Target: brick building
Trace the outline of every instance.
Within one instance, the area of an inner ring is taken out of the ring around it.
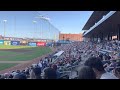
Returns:
[[[81,32],[80,34],[66,34],[60,33],[59,38],[59,40],[64,40],[77,41],[82,41],[83,39]]]

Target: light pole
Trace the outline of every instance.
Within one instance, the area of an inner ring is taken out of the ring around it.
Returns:
[[[50,19],[50,18],[45,17],[41,15],[38,16],[34,18],[37,18],[48,22],[49,26],[49,31],[50,29],[50,21],[49,23]],[[41,35],[44,36],[42,35],[43,33],[43,32],[41,29],[41,33],[42,31]],[[41,23],[41,28],[42,29],[42,22]],[[50,33],[49,36],[50,38]]]
[[[5,37],[6,25],[7,20],[3,20],[4,24],[4,39]]]
[[[48,32],[49,36],[48,36],[50,40],[50,33],[51,25],[49,21],[48,22],[49,29]]]
[[[37,27],[36,26],[37,21],[33,21],[34,27],[34,31],[35,29],[33,36],[33,38],[35,38],[34,35],[36,32]]]
[[[14,21],[15,27],[15,32],[14,32],[16,36],[16,17],[14,17]]]

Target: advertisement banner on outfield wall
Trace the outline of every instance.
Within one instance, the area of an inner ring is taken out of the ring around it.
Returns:
[[[24,46],[28,45],[28,42],[24,40],[21,40],[20,43],[20,45],[24,45]]]
[[[14,46],[19,45],[20,45],[20,41],[11,41],[11,45],[16,45]]]
[[[0,40],[0,45],[3,45],[4,44],[4,40]]]
[[[37,46],[46,46],[46,42],[37,42]]]
[[[4,45],[11,45],[11,41],[4,41]]]
[[[36,46],[36,42],[28,42],[28,46]]]

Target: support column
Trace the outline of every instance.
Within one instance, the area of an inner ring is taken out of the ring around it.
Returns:
[[[118,28],[117,39],[120,40],[120,24],[118,24]]]
[[[109,38],[110,34],[108,34],[107,38],[108,42],[110,39]]]
[[[97,43],[99,38],[97,34]]]
[[[103,33],[101,33],[100,38],[102,42],[103,40]]]

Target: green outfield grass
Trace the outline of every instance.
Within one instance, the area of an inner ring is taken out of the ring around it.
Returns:
[[[0,58],[1,56],[3,57],[1,58],[0,59],[0,61],[24,61],[31,60],[35,58],[39,57],[52,51],[49,47],[32,47],[30,48],[24,48],[24,50],[30,50],[30,52],[20,52],[6,51],[0,51]],[[16,49],[16,46],[15,47]],[[6,58],[3,58],[4,57]]]
[[[7,61],[24,61],[31,60],[35,58],[39,57],[52,51],[51,50],[50,48],[33,48],[33,51],[30,53],[24,53],[26,54],[22,53],[18,54],[16,56],[8,57],[5,58],[1,60],[4,61],[2,60]]]
[[[0,51],[0,56],[6,56],[14,54],[14,55],[19,53],[15,52],[7,51]]]
[[[16,63],[0,63],[0,71],[14,66],[18,64]]]
[[[31,46],[19,46],[7,45],[0,45],[0,49],[18,49],[27,48],[31,48]]]
[[[10,51],[0,50],[0,61],[25,61],[32,60],[36,58],[46,54],[52,51],[49,47],[37,47],[23,46],[6,46],[0,45],[0,49],[14,49],[21,50],[19,49],[23,50],[27,50],[29,51],[22,52],[18,52]],[[20,63],[15,64],[17,63],[11,63],[13,62],[9,63],[0,63],[0,71],[14,66]]]

